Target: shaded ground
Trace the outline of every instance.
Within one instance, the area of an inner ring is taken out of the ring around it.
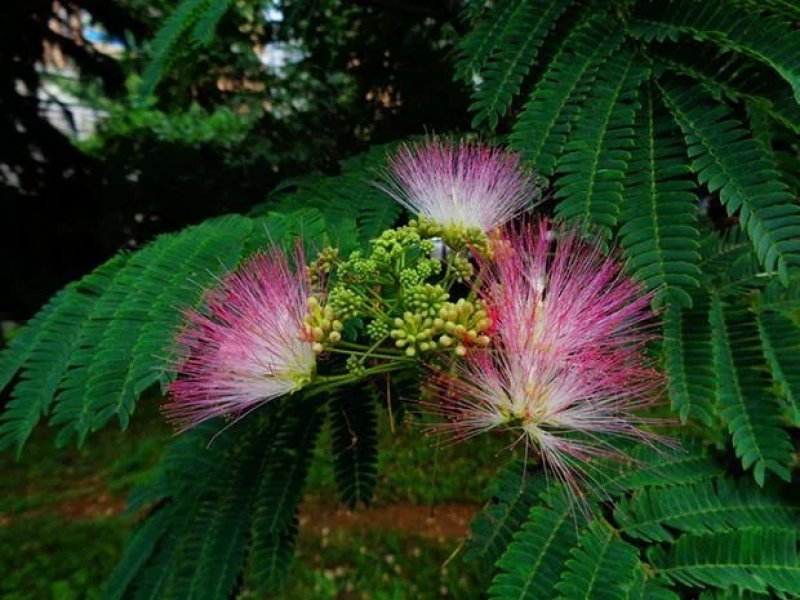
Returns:
[[[429,598],[474,598],[476,586],[470,567],[460,563],[456,551],[479,504],[485,485],[500,463],[493,440],[438,449],[414,427],[402,426],[392,435],[382,423],[379,482],[373,507],[349,511],[337,505],[327,436],[324,432],[310,474],[307,497],[301,508],[301,532],[297,557],[282,598],[358,599]],[[138,414],[129,432],[121,433],[112,428],[94,435],[84,449],[55,450],[49,430],[37,431],[18,462],[8,453],[0,454],[0,574],[0,596],[3,600],[98,598],[101,584],[118,559],[131,525],[131,517],[124,514],[127,491],[146,476],[170,441],[170,433],[153,406]]]
[[[300,526],[306,533],[323,537],[330,535],[331,530],[341,529],[359,532],[375,530],[411,535],[443,542],[447,539],[457,539],[465,537],[468,532],[469,522],[480,507],[473,503],[451,503],[428,506],[402,502],[383,506],[364,508],[353,511],[335,505],[323,505],[316,501],[305,501],[301,507],[300,516]]]

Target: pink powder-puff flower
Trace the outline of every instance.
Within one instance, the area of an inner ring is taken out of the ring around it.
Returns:
[[[222,279],[218,287],[207,292],[201,309],[186,311],[186,324],[176,341],[178,355],[177,378],[170,387],[170,400],[165,406],[166,414],[182,431],[214,417],[223,416],[239,418],[265,402],[296,391],[309,382],[315,370],[316,356],[304,327],[309,291],[308,277],[299,251],[296,260],[297,267],[293,268],[283,251],[273,248],[268,253],[256,255]]]
[[[426,384],[431,410],[444,418],[437,427],[461,440],[490,430],[505,429],[514,431],[517,440],[541,456],[544,467],[575,492],[580,492],[580,482],[589,475],[589,458],[619,456],[610,438],[623,437],[650,443],[656,437],[641,427],[652,422],[636,413],[654,403],[663,385],[663,376],[651,367],[644,353],[646,342],[654,337],[648,330],[653,320],[649,295],[623,273],[621,264],[613,257],[605,257],[597,244],[582,240],[576,232],[542,222],[536,227],[527,224],[519,231],[509,231],[496,245],[494,259],[481,266],[482,294],[493,315],[493,349],[470,354],[449,372],[438,372]]]
[[[420,144],[403,144],[389,160],[389,167],[379,187],[414,214],[442,226],[461,230],[476,229],[487,233],[509,221],[530,206],[536,189],[533,178],[521,165],[519,155],[465,141],[456,143],[433,137]]]

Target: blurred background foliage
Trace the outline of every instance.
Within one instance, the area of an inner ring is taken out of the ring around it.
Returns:
[[[0,199],[5,223],[0,250],[6,290],[0,299],[0,319],[24,320],[57,289],[123,248],[136,248],[160,232],[171,231],[213,215],[246,210],[264,200],[279,180],[311,171],[335,174],[338,160],[375,144],[426,131],[460,130],[468,125],[467,93],[452,80],[453,45],[459,26],[459,2],[308,0],[243,0],[219,3],[218,22],[201,22],[190,32],[160,27],[180,3],[175,0],[33,0],[3,4],[0,100]],[[173,44],[169,65],[149,60],[165,42]]]

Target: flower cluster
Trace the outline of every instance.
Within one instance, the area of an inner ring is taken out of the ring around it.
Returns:
[[[455,144],[432,139],[418,146],[402,146],[391,161],[383,188],[417,216],[408,225],[385,231],[366,248],[342,257],[336,248],[325,248],[306,266],[299,250],[292,261],[276,247],[249,260],[206,295],[200,309],[187,312],[187,324],[176,341],[180,359],[166,412],[182,429],[216,416],[238,418],[265,402],[309,386],[322,390],[376,374],[406,368],[424,359],[431,374],[424,386],[426,402],[439,417],[438,428],[461,439],[494,429],[508,429],[558,477],[577,490],[588,458],[614,455],[613,435],[650,441],[638,410],[653,403],[663,379],[645,358],[645,346],[651,339],[651,297],[625,274],[616,256],[603,254],[599,242],[585,239],[575,230],[543,221],[508,224],[530,205],[534,192],[533,179],[516,156],[470,143]]]
[[[421,144],[402,146],[390,160],[389,167],[383,182],[378,185],[397,201],[425,222],[430,222],[448,232],[479,232],[488,233],[530,208],[535,192],[534,177],[522,167],[519,156],[470,142],[456,143],[432,138]]]
[[[311,380],[317,363],[312,341],[303,331],[309,293],[308,279],[300,256],[296,256],[297,268],[292,268],[286,255],[274,248],[264,254],[257,254],[222,280],[219,286],[206,294],[202,310],[191,310],[186,313],[186,324],[176,341],[176,348],[179,359],[176,369],[178,377],[170,387],[171,401],[164,406],[168,418],[184,429],[218,416],[238,418],[267,401],[296,391]]]
[[[650,295],[642,294],[639,286],[622,272],[622,265],[613,257],[604,257],[598,243],[582,240],[576,231],[542,222],[535,226],[528,224],[518,230],[508,229],[492,259],[481,264],[482,295],[494,318],[493,341],[495,352],[468,356],[449,373],[438,373],[428,384],[428,392],[436,398],[433,410],[447,417],[441,427],[463,438],[499,427],[517,431],[517,440],[539,452],[546,467],[574,487],[588,456],[613,456],[616,452],[605,436],[624,436],[646,441],[651,436],[639,427],[647,422],[635,412],[653,403],[663,382],[660,373],[648,365],[643,347],[652,336],[647,330],[652,319]]]

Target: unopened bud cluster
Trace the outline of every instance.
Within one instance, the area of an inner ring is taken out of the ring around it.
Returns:
[[[313,289],[319,289],[334,268],[339,256],[339,249],[334,247],[325,247],[318,255],[315,260],[310,263],[308,267],[308,273],[311,283]]]
[[[459,356],[466,355],[469,347],[485,347],[490,345],[492,339],[485,333],[491,328],[491,321],[479,300],[474,303],[460,298],[456,303],[446,302],[438,309],[435,316],[406,312],[402,318],[396,318],[393,323],[394,327],[390,332],[390,337],[395,340],[395,346],[404,349],[407,356],[414,356],[420,353],[436,350],[452,350]]]
[[[481,231],[461,228],[453,231],[420,218],[406,226],[384,231],[365,251],[358,250],[343,259],[332,249],[324,249],[312,264],[312,281],[324,281],[326,291],[320,290],[320,297],[311,297],[306,323],[307,333],[313,341],[315,352],[330,350],[352,355],[346,361],[347,372],[355,376],[362,371],[365,358],[371,353],[393,356],[413,357],[435,351],[465,356],[470,348],[483,348],[490,345],[489,331],[491,322],[481,302],[470,292],[467,298],[455,299],[450,296],[455,282],[470,284],[476,271],[469,257],[488,247],[488,237]],[[335,349],[346,330],[349,345]]]
[[[313,348],[316,353],[322,352],[325,348],[325,344],[335,344],[341,340],[341,332],[343,328],[342,322],[337,318],[333,309],[329,306],[322,306],[318,298],[312,296],[308,298],[307,304],[309,311],[305,319],[305,330],[306,334],[313,342]]]
[[[451,225],[440,225],[421,216],[409,223],[409,227],[417,231],[422,238],[440,238],[449,247],[455,250],[468,250],[490,258],[492,251],[490,239],[482,229],[475,227],[467,227]]]

